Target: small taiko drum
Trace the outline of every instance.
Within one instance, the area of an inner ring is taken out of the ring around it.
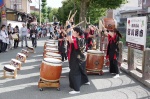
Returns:
[[[59,53],[58,49],[54,48],[48,48],[44,49],[43,55],[44,57],[47,52],[58,53],[59,55]]]
[[[12,65],[5,65],[3,69],[4,76],[2,77],[6,78],[11,77],[16,78],[17,76],[17,68]],[[13,75],[6,75],[6,72],[13,72]]]
[[[27,58],[29,55],[29,51],[28,51],[24,49],[22,49],[21,52],[22,53],[26,55]]]
[[[26,55],[22,53],[18,53],[16,57],[17,60],[21,60],[20,61],[25,63],[26,61]]]
[[[117,28],[117,24],[115,20],[116,19],[110,18],[104,18],[103,21],[103,23],[105,27],[106,28],[110,31],[114,30],[114,28]]]
[[[104,61],[104,52],[102,51],[93,50],[89,50],[87,51],[87,55],[86,68],[87,72],[90,72],[102,74],[104,72],[102,72]]]
[[[30,53],[35,53],[34,47],[27,47],[27,51],[32,52]]]
[[[49,48],[58,48],[58,45],[52,44],[46,44],[44,47],[44,49]]]
[[[53,58],[61,60],[61,55],[56,53],[48,52],[46,53],[44,58]]]
[[[41,65],[40,72],[40,79],[44,80],[45,81],[55,82],[59,81],[61,75],[62,69],[62,64],[61,60],[52,58],[44,58]]]
[[[19,71],[21,68],[22,62],[16,59],[11,59],[11,60],[10,64],[17,68]]]

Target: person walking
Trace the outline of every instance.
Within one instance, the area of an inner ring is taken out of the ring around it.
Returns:
[[[25,38],[25,42],[27,48],[28,47],[27,38],[28,29],[27,28],[25,25],[26,24],[22,24],[23,27],[21,29],[21,46],[23,49],[23,42]]]
[[[36,48],[37,46],[37,36],[38,32],[36,26],[32,27],[32,29],[30,31],[30,37],[32,41],[32,46]]]
[[[49,32],[50,30],[50,35],[49,39],[52,39],[53,38],[54,28],[50,23],[50,27],[49,30],[50,28]]]

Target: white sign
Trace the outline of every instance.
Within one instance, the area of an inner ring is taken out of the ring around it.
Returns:
[[[140,50],[144,50],[146,45],[146,41],[147,29],[147,17],[145,16],[143,17],[139,17],[127,18],[127,25],[126,38],[126,42],[127,46],[131,46],[129,47],[134,48]]]

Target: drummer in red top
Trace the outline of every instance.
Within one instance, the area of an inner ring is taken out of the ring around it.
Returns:
[[[87,43],[86,47],[87,45],[87,50],[92,50],[93,44],[93,38],[95,37],[94,34],[94,30],[93,26],[89,26],[90,31],[89,32],[86,37],[87,39]]]
[[[74,89],[72,90],[74,91],[70,91],[69,94],[75,94],[80,93],[80,86],[84,84],[88,84],[89,85],[90,83],[87,76],[85,66],[86,62],[84,61],[86,61],[85,54],[84,56],[82,48],[85,47],[84,44],[84,39],[82,38],[83,32],[80,28],[74,28],[72,34],[74,36],[66,35],[68,36],[68,40],[70,44],[70,48],[68,56],[69,63],[70,73],[69,71],[69,76],[70,88]]]
[[[104,33],[107,37],[108,35],[108,41],[107,54],[106,58],[109,59],[110,65],[110,70],[109,70],[111,74],[115,74],[117,75],[113,77],[116,78],[120,77],[119,76],[119,70],[118,63],[117,59],[119,51],[118,45],[119,41],[119,38],[123,38],[122,37],[118,30],[116,29],[115,29],[111,32],[109,31],[108,33],[106,28],[105,30],[104,28]]]

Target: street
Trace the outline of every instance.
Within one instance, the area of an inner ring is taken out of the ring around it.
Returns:
[[[68,73],[69,71],[68,63],[64,62],[62,66],[63,70],[62,71],[62,76],[67,76],[60,79],[61,86],[59,91],[58,92],[56,88],[44,88],[44,90],[43,91],[39,91],[38,86],[39,74],[39,70],[42,59],[44,42],[48,38],[43,38],[38,40],[38,45],[36,49],[36,53],[31,53],[27,59],[26,63],[23,63],[23,64],[20,71],[18,71],[18,74],[16,79],[10,78],[4,79],[2,78],[3,74],[3,67],[4,65],[9,63],[12,58],[15,58],[17,53],[21,51],[22,48],[19,47],[18,49],[12,50],[6,53],[1,53],[0,56],[0,99],[150,99],[150,89],[149,89],[145,86],[134,79],[127,74],[121,71],[120,78],[115,79],[111,77],[115,76],[110,74],[109,75],[108,69],[104,67],[104,75],[100,76],[101,75],[88,75],[89,79],[91,83],[90,85],[83,85],[81,88],[80,94],[73,95],[69,95],[70,88],[69,87]],[[31,41],[28,41],[29,46],[31,46]]]

